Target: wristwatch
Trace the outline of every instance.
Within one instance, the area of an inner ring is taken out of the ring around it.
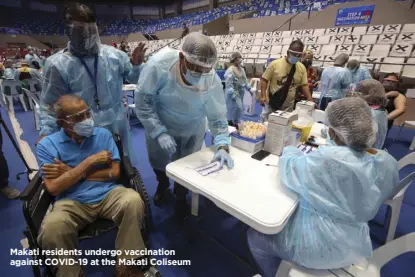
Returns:
[[[227,145],[222,145],[218,147],[218,151],[222,149],[226,151],[228,154],[229,152],[229,146]]]

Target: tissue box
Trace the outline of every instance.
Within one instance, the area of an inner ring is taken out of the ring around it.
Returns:
[[[250,139],[239,135],[237,132],[230,134],[231,140],[231,144],[232,146],[244,151],[252,154],[257,152],[261,150],[264,146],[265,136],[254,140],[255,139]]]

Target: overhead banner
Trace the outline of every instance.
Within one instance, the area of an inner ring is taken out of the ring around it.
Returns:
[[[374,12],[375,6],[376,5],[370,5],[366,6],[361,6],[346,8],[339,9],[337,13],[335,26],[347,25],[362,24],[370,24]]]

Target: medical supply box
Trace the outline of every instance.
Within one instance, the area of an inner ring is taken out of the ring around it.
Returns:
[[[312,116],[313,112],[315,108],[315,103],[311,101],[301,100],[303,101],[299,101],[296,105],[296,111],[299,110],[305,110],[309,116]]]
[[[262,149],[264,145],[265,137],[261,137],[256,139],[252,139],[245,137],[242,136],[236,132],[230,134],[231,140],[231,144],[232,146],[244,151],[252,154],[262,150]]]
[[[292,141],[292,122],[298,119],[298,114],[289,112],[281,111],[277,111],[270,114],[268,120],[267,131],[265,139],[264,150],[276,155],[281,155],[284,147],[289,145]]]

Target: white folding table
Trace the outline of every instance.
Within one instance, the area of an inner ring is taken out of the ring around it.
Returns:
[[[214,202],[217,206],[256,230],[266,234],[275,234],[281,231],[298,204],[298,195],[281,184],[278,174],[278,163],[279,157],[275,155],[270,155],[261,162],[251,158],[251,154],[230,146],[230,154],[235,162],[235,166],[232,170],[225,169],[207,176],[202,176],[193,169],[210,163],[213,156],[213,150],[209,147],[171,163],[166,166],[167,176],[192,191],[192,214],[198,216],[199,194]],[[322,124],[315,123],[310,135],[320,136]]]

